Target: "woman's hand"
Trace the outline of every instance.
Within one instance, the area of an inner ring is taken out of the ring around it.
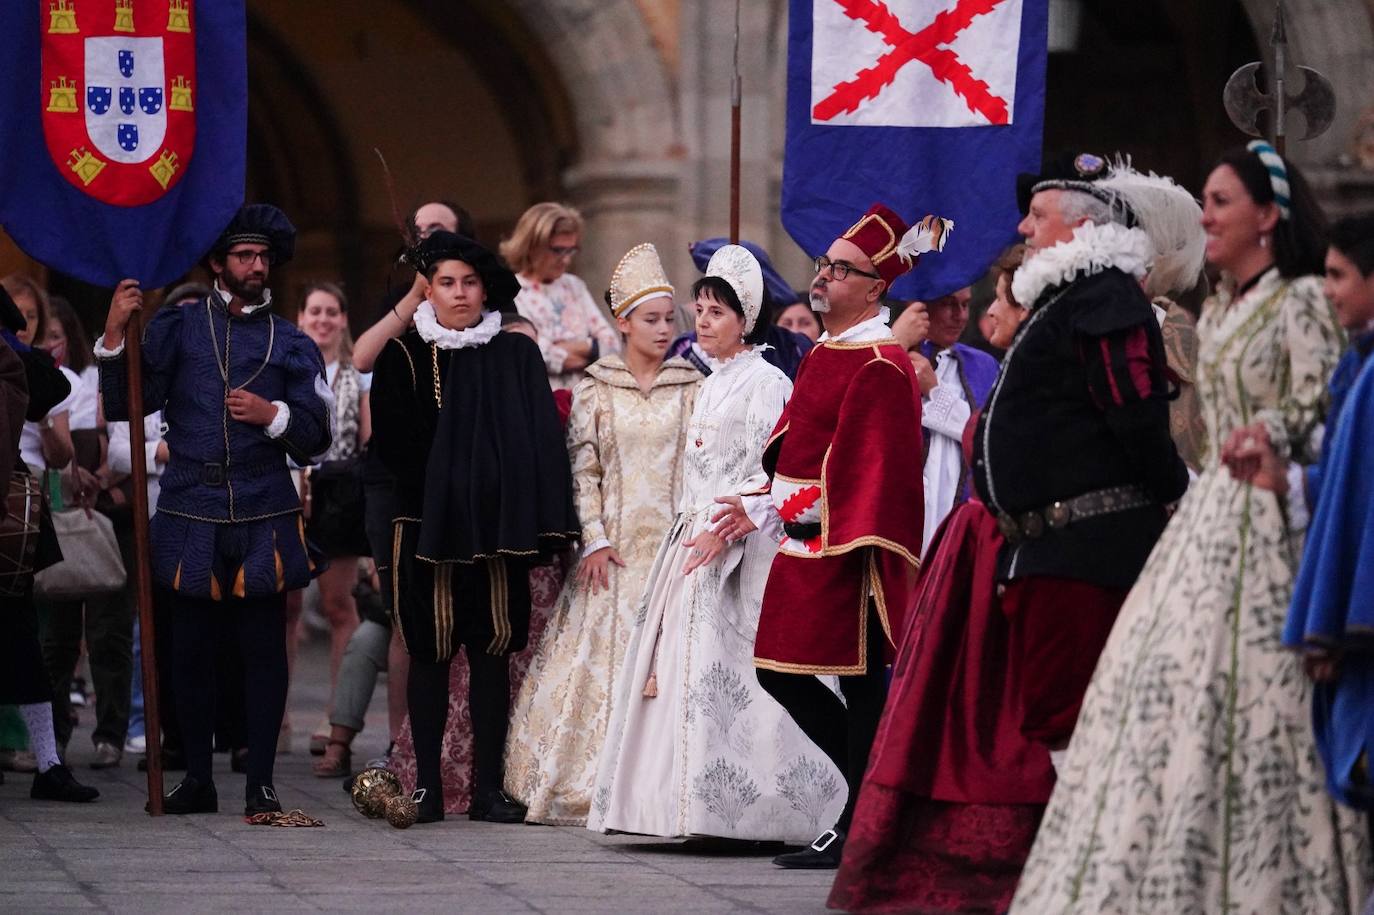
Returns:
[[[277,417],[277,407],[260,396],[243,389],[234,389],[225,397],[231,418],[247,424],[266,427]]]
[[[728,544],[738,541],[758,529],[745,510],[740,496],[733,495],[716,498],[714,502],[728,506],[711,517],[711,522],[715,524],[714,533]]]
[[[708,564],[716,559],[722,553],[726,546],[725,540],[710,530],[704,530],[695,537],[685,542],[684,546],[689,549],[689,558],[683,569],[683,574],[688,575],[700,567]]]
[[[607,546],[595,551],[581,561],[576,574],[576,582],[579,587],[587,587],[593,595],[600,590],[609,590],[609,579],[611,563],[624,568],[626,564],[613,547]]]
[[[1284,496],[1288,490],[1287,466],[1277,456],[1266,427],[1262,423],[1234,430],[1221,450],[1221,461],[1227,465],[1235,479]]]

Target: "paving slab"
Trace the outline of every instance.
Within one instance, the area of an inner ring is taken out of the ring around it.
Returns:
[[[286,808],[299,807],[326,822],[323,828],[249,827],[241,817],[242,776],[230,774],[226,756],[215,757],[220,814],[152,819],[144,813],[146,782],[130,757],[118,769],[89,770],[93,708],[84,709],[67,758],[80,779],[101,789],[102,797],[91,805],[65,805],[28,799],[31,776],[6,772],[0,799],[0,912],[38,913],[68,911],[162,913],[391,911],[411,915],[434,913],[582,913],[601,912],[704,915],[739,912],[822,915],[832,874],[782,871],[772,866],[767,853],[741,848],[716,848],[628,836],[604,836],[578,828],[473,823],[462,816],[402,831],[355,813],[340,781],[313,778],[305,741],[326,700],[327,647],[320,640],[302,647],[291,698],[295,751],[277,757],[276,786]],[[385,682],[376,692],[353,758],[360,763],[385,747]]]

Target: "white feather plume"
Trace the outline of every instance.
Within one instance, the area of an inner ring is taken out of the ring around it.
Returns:
[[[948,237],[955,227],[952,220],[932,215],[927,215],[903,235],[896,248],[896,253],[906,265],[922,254],[934,251],[942,251]]]
[[[1127,159],[1120,159],[1113,163],[1107,176],[1097,182],[1097,186],[1116,196],[1126,204],[1135,215],[1139,226],[1147,233],[1154,249],[1146,282],[1146,291],[1151,297],[1177,295],[1192,289],[1201,277],[1205,254],[1205,234],[1201,226],[1202,209],[1189,192],[1168,177],[1136,171]]]

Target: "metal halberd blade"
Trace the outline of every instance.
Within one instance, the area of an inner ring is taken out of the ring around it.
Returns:
[[[1262,62],[1252,62],[1241,67],[1234,72],[1226,84],[1223,95],[1224,106],[1233,123],[1242,131],[1255,137],[1264,137],[1258,123],[1259,114],[1266,111],[1274,114],[1278,109],[1274,94],[1263,90],[1259,83],[1259,75],[1262,68]],[[1303,114],[1306,130],[1301,140],[1309,140],[1326,131],[1334,121],[1336,98],[1333,86],[1322,74],[1310,67],[1296,66],[1296,70],[1304,76],[1304,88],[1296,95],[1285,93],[1285,113],[1296,110]]]

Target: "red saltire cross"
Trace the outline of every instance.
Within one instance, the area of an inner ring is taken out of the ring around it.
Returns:
[[[880,36],[891,49],[880,57],[874,65],[857,73],[855,79],[835,85],[833,92],[813,107],[813,118],[818,121],[827,121],[839,114],[853,111],[865,100],[875,98],[893,81],[900,70],[915,59],[929,67],[937,79],[950,85],[956,94],[963,98],[971,111],[981,114],[993,125],[1009,124],[1006,100],[991,93],[986,82],[977,78],[953,51],[939,46],[952,42],[977,16],[990,13],[1006,0],[959,0],[953,9],[941,11],[929,26],[916,33],[909,32],[881,0],[835,0],[849,18],[859,21],[869,30]]]

